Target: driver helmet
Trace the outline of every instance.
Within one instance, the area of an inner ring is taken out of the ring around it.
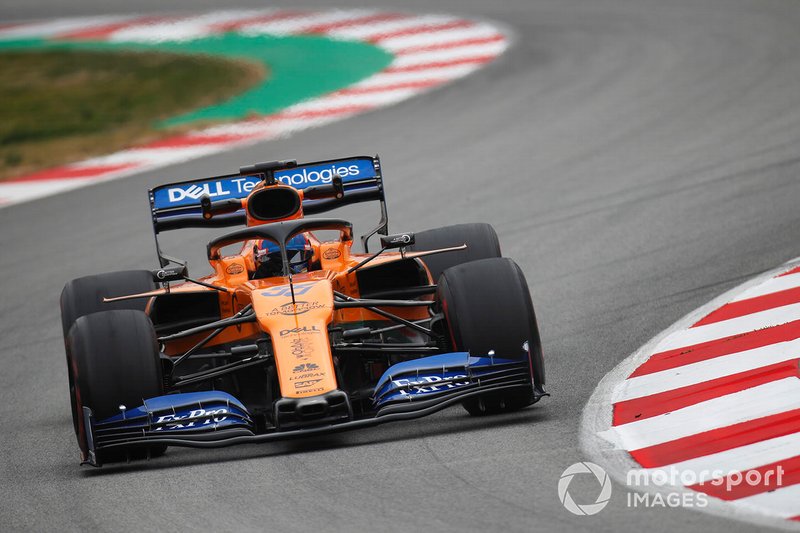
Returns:
[[[279,246],[274,241],[263,239],[254,248],[254,256],[256,268],[255,278],[279,276],[283,275],[281,255]],[[307,237],[303,234],[299,234],[287,241],[286,246],[288,259],[291,272],[295,274],[308,271],[309,264],[313,255],[313,249]]]

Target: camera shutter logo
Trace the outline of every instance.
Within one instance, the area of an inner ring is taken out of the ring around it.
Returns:
[[[561,502],[567,510],[576,515],[581,515],[590,516],[598,513],[605,508],[610,499],[612,491],[612,484],[610,478],[602,467],[590,462],[580,462],[570,466],[563,472],[558,484],[558,494]],[[573,477],[578,474],[593,474],[597,480],[601,487],[600,491],[594,504],[584,504],[580,505],[575,503],[568,490]]]

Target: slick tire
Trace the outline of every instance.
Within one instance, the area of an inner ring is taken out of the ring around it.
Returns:
[[[121,404],[131,409],[141,406],[144,399],[163,395],[162,369],[156,335],[150,320],[141,310],[113,310],[82,316],[76,320],[67,337],[67,355],[69,386],[74,428],[84,455],[88,452],[87,434],[84,426],[83,407],[88,407],[92,410],[95,423],[120,413]],[[148,448],[139,446],[104,454],[101,462],[110,462],[130,456],[136,457],[147,454]],[[149,454],[153,456],[163,454],[167,446],[149,446]]]
[[[447,252],[423,257],[422,260],[430,271],[432,280],[436,281],[444,270],[457,265],[481,259],[502,257],[498,236],[491,225],[483,223],[467,223],[422,231],[415,234],[415,244],[407,248],[416,251],[425,251],[462,245],[467,243],[467,248],[461,251]]]
[[[545,381],[540,338],[534,310],[525,277],[518,265],[509,258],[489,258],[451,267],[443,272],[438,283],[437,300],[445,316],[454,350],[467,351],[476,356],[487,355],[491,349],[500,358],[515,359],[524,356],[523,343],[528,342],[533,383],[541,386]],[[535,400],[532,385],[530,389],[519,393],[490,393],[463,401],[463,406],[471,415],[476,416],[513,411],[532,404]]]
[[[146,298],[108,303],[103,303],[103,298],[107,298],[151,291],[155,289],[156,285],[152,277],[152,273],[146,270],[128,270],[101,274],[77,278],[67,283],[62,292],[60,301],[61,307],[62,330],[65,340],[70,329],[76,320],[82,316],[102,311],[121,309],[131,309],[143,311],[148,302]]]

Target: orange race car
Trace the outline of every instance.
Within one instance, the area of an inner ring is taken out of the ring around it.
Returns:
[[[294,161],[278,161],[243,167],[238,174],[163,185],[148,191],[160,269],[123,271],[84,277],[68,282],[60,296],[74,426],[84,464],[99,466],[106,460],[162,454],[168,446],[215,447],[340,431],[423,416],[459,403],[473,416],[524,408],[544,397],[544,367],[535,315],[523,273],[512,260],[501,257],[497,235],[488,224],[462,224],[414,233],[389,234],[380,162],[377,157],[354,157],[299,165]],[[160,232],[189,227],[235,226],[242,228],[213,239],[206,247],[213,274],[199,279],[190,278],[185,263],[162,253],[157,239]],[[364,201],[380,202],[380,224],[361,238],[364,253],[353,252],[353,226],[345,220],[305,216]],[[370,254],[368,243],[376,235],[381,248]]]

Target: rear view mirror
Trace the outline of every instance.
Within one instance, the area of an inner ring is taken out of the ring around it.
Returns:
[[[156,283],[163,283],[173,281],[180,281],[185,279],[188,275],[188,265],[180,265],[174,267],[164,268],[152,271],[153,279]]]
[[[406,246],[413,245],[415,242],[415,237],[414,233],[407,232],[409,233],[405,233],[383,236],[380,237],[381,244],[384,249],[402,248]]]

